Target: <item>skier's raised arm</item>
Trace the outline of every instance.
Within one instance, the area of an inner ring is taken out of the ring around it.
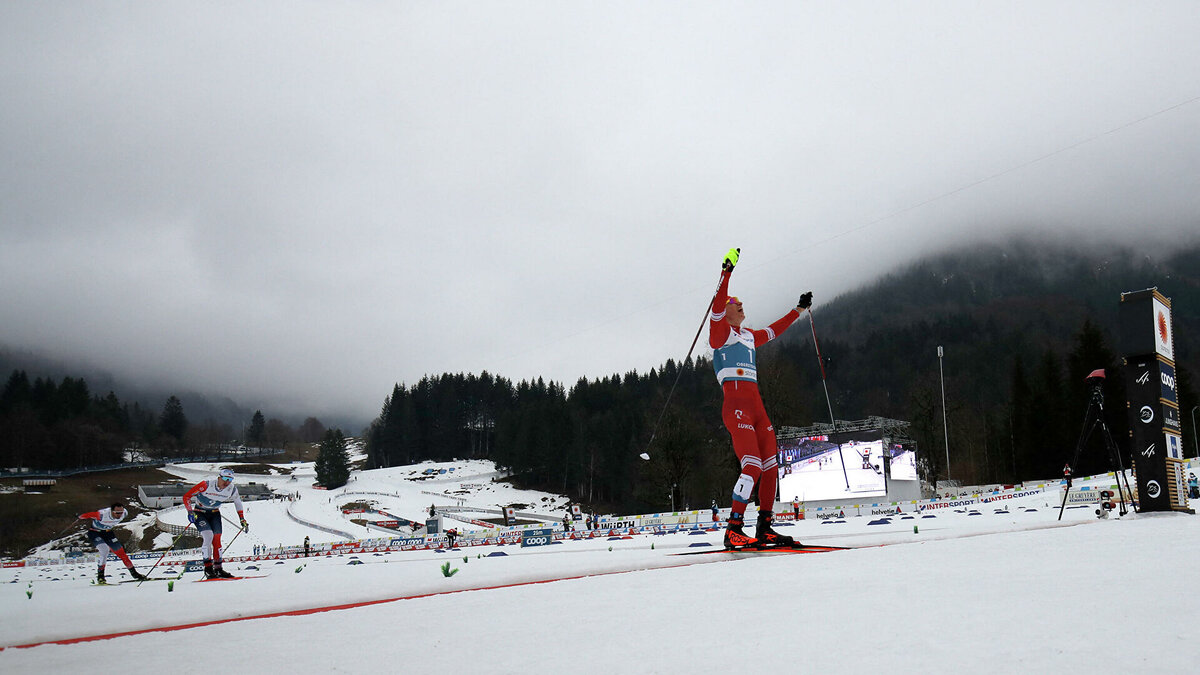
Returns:
[[[725,321],[727,310],[730,300],[728,293],[728,287],[731,275],[739,256],[739,249],[730,249],[723,260],[721,279],[710,310],[709,325],[710,332],[709,339],[710,347],[716,349],[725,344],[730,332],[730,325]]]
[[[766,329],[753,331],[755,339],[755,347],[760,346],[776,338],[789,328],[794,321],[799,318],[800,314],[811,306],[812,292],[806,292],[801,298],[796,307],[775,322],[769,325]]]

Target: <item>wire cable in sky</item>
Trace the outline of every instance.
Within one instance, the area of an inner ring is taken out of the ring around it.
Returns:
[[[1199,95],[1116,126],[1055,150],[908,206],[899,209],[869,221],[846,229],[810,243],[803,248],[784,253],[749,267],[749,271],[776,263],[781,260],[795,256],[806,250],[870,228],[884,222],[923,208],[950,197],[970,190],[1003,177],[1023,170],[1052,158],[1074,150],[1108,136],[1113,135],[1165,114],[1200,101]],[[607,326],[617,322],[629,322],[630,316],[644,313],[651,309],[695,294],[699,288],[666,297],[661,300],[642,304],[633,314],[622,314],[551,340],[544,341],[529,348],[500,359],[499,364],[544,348],[560,344],[581,335]]]
[[[862,224],[844,230],[812,243],[808,247],[824,244],[863,230],[885,221],[919,209],[944,199],[969,190],[1012,173],[1020,171],[1051,158],[1081,147],[1106,136],[1112,135],[1151,119],[1175,110],[1200,101],[1200,95],[1112,128],[1020,164],[982,178],[949,191],[895,211]],[[759,263],[756,267],[766,266],[779,260],[799,254],[806,249],[797,249]]]

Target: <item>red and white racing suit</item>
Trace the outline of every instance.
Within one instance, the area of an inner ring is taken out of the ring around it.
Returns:
[[[710,315],[710,346],[714,349],[713,366],[724,395],[722,416],[741,466],[741,473],[733,491],[731,521],[741,521],[752,495],[755,482],[759,483],[758,494],[761,511],[773,511],[778,479],[777,448],[774,430],[763,405],[757,384],[756,348],[782,334],[799,316],[799,311],[793,310],[763,330],[735,328],[725,320],[731,269],[723,273]]]
[[[202,538],[202,554],[206,566],[214,560],[219,565],[222,557],[221,550],[222,518],[219,510],[222,503],[233,501],[240,520],[244,520],[243,506],[237,489],[231,479],[225,488],[218,487],[219,477],[212,477],[195,485],[184,494],[183,502],[189,513],[194,515],[196,527]]]
[[[127,568],[132,568],[133,564],[120,541],[115,538],[113,528],[122,521],[128,515],[128,511],[123,511],[121,517],[113,516],[111,507],[82,514],[78,518],[91,520],[86,535],[97,549],[98,553],[97,563],[100,570],[105,568],[108,555],[110,551],[120,559]]]

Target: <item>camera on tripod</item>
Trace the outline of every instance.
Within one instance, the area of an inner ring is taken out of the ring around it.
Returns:
[[[1102,518],[1107,518],[1112,509],[1118,507],[1121,516],[1126,515],[1126,489],[1131,504],[1133,492],[1129,487],[1119,449],[1105,420],[1103,387],[1105,380],[1105,369],[1095,369],[1086,377],[1085,382],[1092,389],[1090,401],[1085,416],[1084,426],[1072,459],[1064,468],[1065,488],[1059,514],[1060,521],[1072,486],[1069,467],[1077,466],[1082,452],[1089,437],[1094,430],[1099,429],[1109,456],[1109,460],[1117,480],[1117,494],[1107,490],[1101,493],[1100,506],[1096,514]],[[1115,505],[1112,501],[1114,497],[1120,498]],[[1120,485],[1123,478],[1125,482],[1125,489]]]

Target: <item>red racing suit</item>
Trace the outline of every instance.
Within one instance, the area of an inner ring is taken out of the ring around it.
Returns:
[[[755,330],[734,327],[725,320],[728,301],[728,286],[731,270],[725,270],[711,308],[709,344],[714,350],[713,366],[724,395],[722,416],[741,466],[741,473],[733,491],[731,520],[740,522],[753,493],[754,483],[758,483],[760,511],[773,511],[778,481],[777,446],[774,430],[763,405],[757,384],[756,357],[755,349],[782,334],[800,315],[794,309],[765,329]]]

